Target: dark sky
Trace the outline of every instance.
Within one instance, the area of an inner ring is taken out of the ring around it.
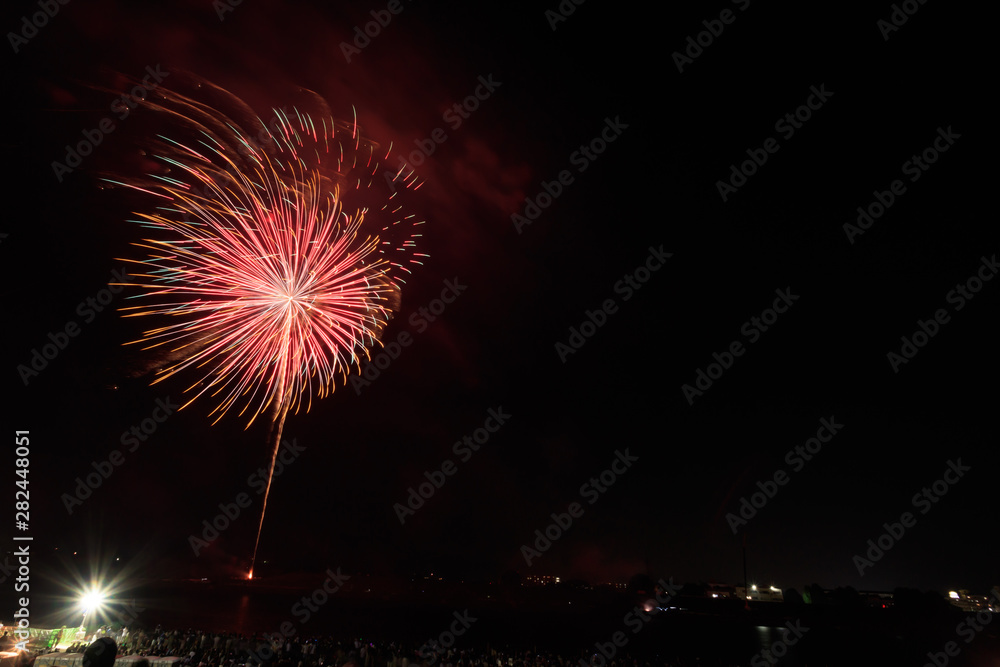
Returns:
[[[636,4],[587,2],[552,29],[545,13],[558,4],[410,2],[348,63],[340,45],[386,4],[246,1],[220,19],[211,2],[166,2],[153,6],[75,0],[7,58],[9,120],[4,135],[9,203],[0,246],[6,314],[7,430],[31,430],[31,530],[38,559],[58,570],[55,553],[136,562],[147,572],[223,575],[247,567],[262,499],[247,479],[268,462],[267,427],[228,416],[213,427],[204,401],[169,417],[69,516],[63,496],[121,445],[121,434],[152,415],[158,398],[180,402],[186,382],[133,377],[149,361],[123,346],[139,329],[116,312],[127,292],[87,322],[77,305],[102,291],[142,233],[128,216],[138,199],[98,187],[97,173],[125,165],[153,126],[141,108],[119,123],[78,169],[58,182],[50,165],[106,117],[125,76],[141,78],[147,66],[195,73],[239,93],[260,112],[283,106],[297,86],[315,90],[344,119],[356,113],[368,136],[409,152],[440,127],[448,136],[416,171],[425,183],[416,199],[430,259],[409,283],[387,340],[409,331],[414,342],[360,393],[349,384],[305,414],[290,415],[284,433],[305,450],[274,482],[259,553],[277,568],[495,577],[507,569],[604,581],[644,571],[677,580],[739,581],[744,536],[751,578],[763,584],[984,589],[1000,582],[996,554],[996,317],[1000,280],[985,281],[970,300],[952,294],[1000,253],[992,219],[989,128],[979,120],[989,87],[971,83],[988,43],[971,34],[977,21],[943,4],[925,4],[886,40],[877,24],[894,10],[878,2],[859,9],[727,1],[648,10]],[[254,503],[196,558],[188,540],[243,491]],[[574,501],[584,510],[560,539],[527,566],[520,549]],[[449,458],[458,470],[401,526],[394,507]],[[853,559],[909,510],[916,523],[861,577]],[[789,480],[735,535],[726,517],[779,470]],[[17,369],[71,321],[80,331],[26,386]],[[536,220],[518,230],[511,218],[565,169],[573,179]],[[745,350],[706,391],[689,402],[682,389],[737,340]],[[912,359],[894,369],[887,357],[941,308],[948,319]],[[466,462],[452,448],[500,406],[511,418]],[[557,347],[609,298],[615,306],[603,325],[563,362]],[[475,91],[480,76],[501,83],[457,129],[446,123],[446,110]],[[849,237],[844,228],[897,179],[899,195],[866,232]],[[442,293],[448,279],[468,287],[426,330],[410,316]],[[799,466],[785,454],[815,436],[824,419],[844,425],[813,459]],[[626,451],[638,459],[601,495],[580,488]],[[959,460],[969,468],[933,506],[912,501]],[[671,257],[634,293],[620,284],[661,247]],[[717,184],[753,154],[767,161],[724,199]],[[748,324],[774,304],[777,290],[798,297],[765,333]],[[723,25],[724,31],[678,72],[677,57],[699,33]],[[573,154],[610,125],[619,133],[593,161]],[[20,1],[7,9],[4,27],[15,31],[38,6]],[[904,164],[936,142],[946,148],[925,171]],[[810,118],[794,127],[782,118],[797,111]],[[12,531],[12,500],[0,537]],[[1,468],[12,470],[13,446]]]

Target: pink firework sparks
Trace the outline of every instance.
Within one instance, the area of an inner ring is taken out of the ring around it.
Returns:
[[[206,393],[218,402],[211,413],[216,421],[231,408],[249,416],[248,427],[263,411],[272,415],[272,475],[286,414],[330,393],[379,343],[381,332],[398,307],[402,280],[425,255],[415,251],[421,222],[402,210],[397,194],[418,187],[413,174],[395,173],[391,195],[378,164],[377,145],[362,138],[356,123],[335,122],[331,116],[277,110],[269,126],[259,119],[243,125],[223,111],[176,92],[159,90],[146,106],[165,115],[182,128],[179,139],[159,136],[152,153],[160,167],[146,177],[128,182],[108,181],[156,196],[160,205],[151,212],[138,213],[141,224],[157,233],[137,245],[149,251],[146,260],[131,261],[143,304],[123,309],[127,316],[158,316],[163,324],[143,333],[145,349],[166,346],[174,360],[158,372],[157,383],[183,371],[197,374],[185,406]],[[223,101],[226,108],[246,116],[247,106],[221,89],[201,81],[198,90]],[[261,526],[271,484],[269,475]],[[387,189],[379,202],[378,186]]]

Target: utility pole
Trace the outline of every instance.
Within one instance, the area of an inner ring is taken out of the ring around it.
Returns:
[[[743,566],[744,574],[745,604],[745,610],[750,611],[749,598],[749,589],[747,573],[746,543],[746,532],[744,532],[743,539]]]

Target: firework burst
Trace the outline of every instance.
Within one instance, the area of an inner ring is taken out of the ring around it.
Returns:
[[[155,196],[159,206],[139,214],[139,223],[155,233],[137,245],[148,253],[144,260],[131,260],[142,304],[123,309],[127,317],[157,316],[162,324],[145,331],[139,345],[167,350],[172,361],[158,371],[157,383],[184,371],[195,374],[185,406],[204,394],[213,397],[215,422],[231,409],[248,418],[248,426],[263,413],[271,417],[272,475],[286,415],[327,395],[378,346],[382,330],[399,307],[401,287],[412,266],[426,256],[415,251],[421,221],[404,211],[397,194],[419,187],[412,173],[394,172],[391,193],[379,168],[379,146],[363,138],[356,123],[336,122],[322,101],[311,97],[316,113],[295,108],[275,111],[270,124],[253,116],[246,104],[216,86],[200,81],[192,94],[161,90],[144,105],[172,121],[178,136],[159,135],[148,153],[156,165],[147,176],[132,180],[106,180]],[[250,572],[251,577],[271,483],[269,476]]]

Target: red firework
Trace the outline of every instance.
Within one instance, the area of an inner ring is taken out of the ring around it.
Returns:
[[[201,81],[197,95],[219,98],[230,112],[173,91],[158,90],[146,106],[169,117],[180,130],[178,138],[159,137],[150,154],[160,166],[146,177],[128,182],[107,180],[156,196],[161,205],[138,214],[141,224],[157,233],[137,245],[149,251],[146,260],[130,260],[143,304],[124,309],[127,316],[159,316],[164,323],[143,334],[145,349],[167,346],[173,361],[159,371],[156,383],[180,373],[198,371],[185,406],[206,393],[218,401],[212,412],[216,421],[231,408],[249,416],[248,426],[264,411],[271,416],[273,454],[249,576],[253,569],[284,422],[288,412],[330,393],[378,344],[382,330],[399,306],[400,289],[411,264],[420,264],[424,254],[415,251],[421,222],[401,208],[397,194],[419,187],[412,173],[393,172],[391,192],[379,197],[376,191],[387,179],[379,172],[378,145],[362,138],[357,125],[334,121],[319,98],[320,113],[277,110],[270,125],[258,118],[242,125],[235,115],[250,118],[247,105],[220,88]]]

